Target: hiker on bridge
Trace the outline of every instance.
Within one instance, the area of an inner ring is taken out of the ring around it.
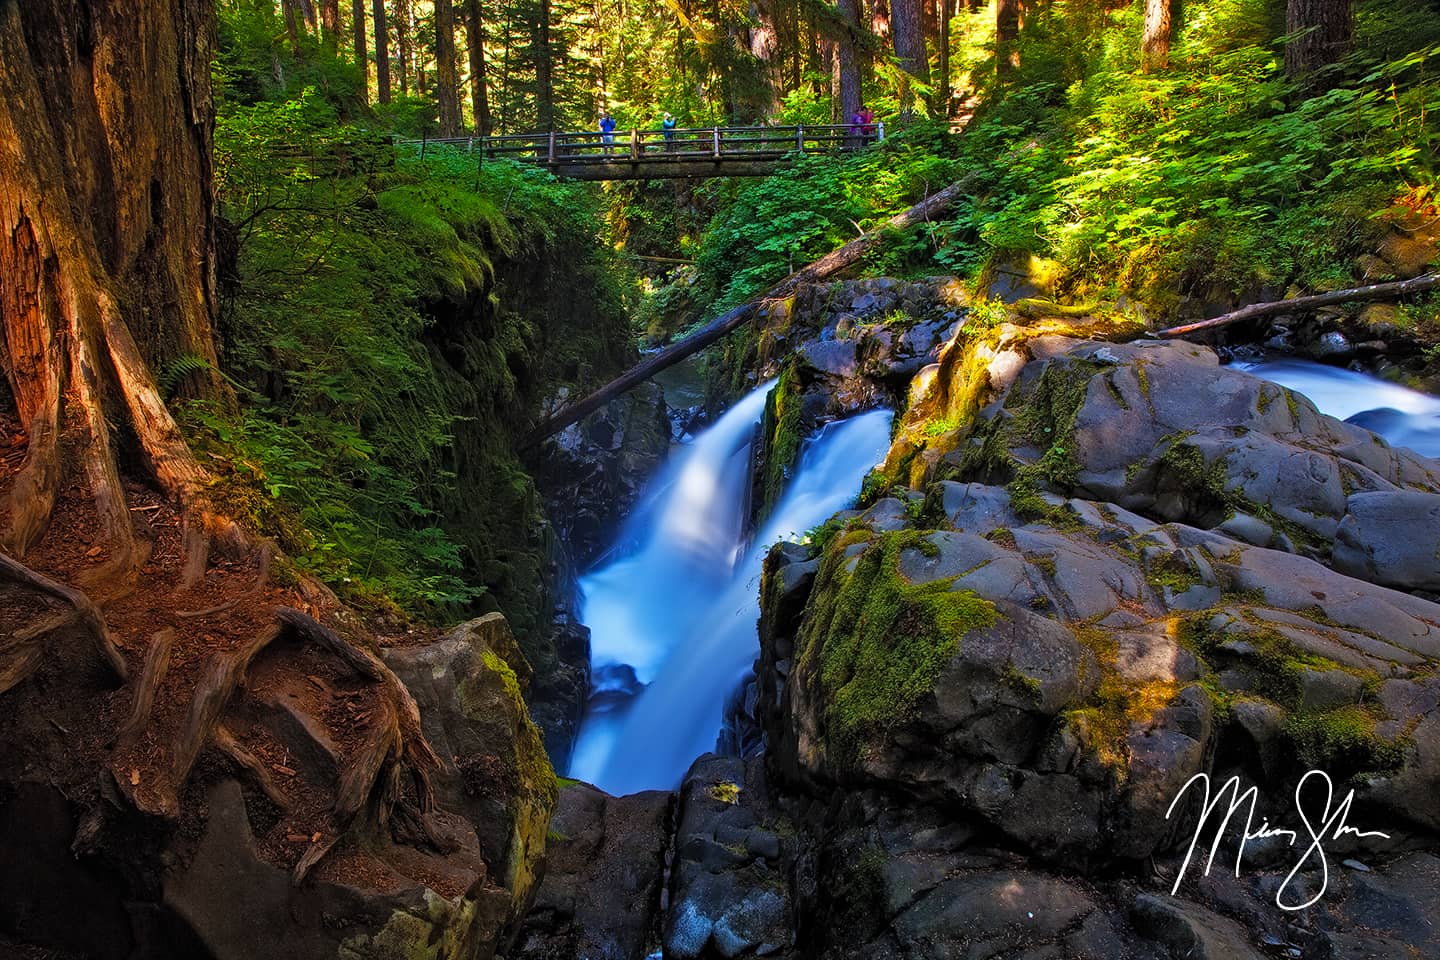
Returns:
[[[852,118],[849,131],[857,146],[861,146],[874,137],[876,131],[875,124],[875,115],[870,109],[862,104]]]
[[[616,127],[616,121],[607,109],[602,112],[599,125],[605,156],[609,157],[613,154],[614,134]]]
[[[665,112],[662,123],[662,127],[665,144],[665,150],[668,152],[674,152],[675,132],[677,122],[674,116],[670,112]]]

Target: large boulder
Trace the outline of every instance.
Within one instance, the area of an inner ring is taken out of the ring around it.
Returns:
[[[865,787],[976,816],[1034,855],[1076,867],[1153,857],[1177,841],[1181,820],[1166,818],[1172,799],[1193,775],[1211,772],[1215,757],[1239,758],[1282,792],[1310,764],[1355,781],[1362,797],[1414,829],[1428,829],[1438,815],[1435,765],[1419,735],[1440,713],[1421,696],[1376,696],[1386,682],[1421,681],[1440,659],[1440,606],[1388,586],[1418,586],[1435,541],[1431,504],[1440,501],[1440,466],[1318,413],[1303,397],[1217,364],[1213,352],[1186,344],[1103,344],[1047,335],[1005,348],[1031,358],[991,387],[996,393],[954,435],[918,479],[927,493],[919,512],[899,500],[879,500],[808,554],[776,549],[766,566],[758,706],[777,774],[806,790]],[[886,469],[898,480],[914,480],[916,423],[907,418]],[[947,359],[926,389],[975,366],[958,354]],[[933,416],[939,408],[922,397],[910,416]]]
[[[548,824],[557,798],[557,782],[536,727],[530,720],[523,697],[532,673],[502,614],[494,613],[460,625],[440,640],[425,645],[386,648],[384,661],[408,687],[420,709],[424,733],[440,759],[442,771],[434,786],[443,805],[463,813],[479,833],[480,849],[492,876],[510,891],[514,918],[523,915],[535,891],[543,861]]]
[[[644,960],[658,940],[665,857],[670,843],[673,794],[655,791],[614,798],[587,784],[566,781],[551,825],[547,873],[512,954],[513,960]]]

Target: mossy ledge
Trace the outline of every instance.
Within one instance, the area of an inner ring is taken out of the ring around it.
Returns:
[[[911,585],[897,569],[902,551],[929,547],[919,531],[908,530],[869,537],[852,535],[835,539],[825,555],[810,602],[811,610],[799,637],[799,661],[815,670],[824,693],[826,737],[830,752],[840,762],[855,762],[871,739],[908,719],[967,634],[993,626],[1000,615],[993,604],[970,591],[953,590],[954,577]],[[857,556],[850,547],[865,544]]]

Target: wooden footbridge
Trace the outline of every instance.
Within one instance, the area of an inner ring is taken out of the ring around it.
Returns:
[[[491,158],[507,158],[541,165],[557,176],[580,180],[634,180],[769,175],[795,155],[856,150],[884,138],[883,122],[863,127],[845,125],[723,127],[617,131],[609,136],[596,131],[507,135],[401,141],[402,146],[416,149],[421,154],[438,145],[475,155],[480,163]]]

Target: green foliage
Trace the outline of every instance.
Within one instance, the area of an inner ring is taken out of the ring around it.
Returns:
[[[1436,106],[1440,106],[1440,13],[1395,0],[1368,0],[1359,4],[1356,50],[1318,94],[1298,89],[1283,75],[1283,19],[1269,0],[1192,0],[1178,14],[1170,70],[1140,71],[1143,4],[1109,5],[1057,0],[1028,15],[1019,45],[1020,67],[1011,80],[997,84],[990,54],[994,23],[964,14],[954,21],[957,72],[969,75],[982,101],[980,112],[959,138],[920,125],[855,156],[807,159],[771,178],[715,191],[721,210],[702,240],[699,289],[716,310],[738,302],[940,186],[964,177],[971,188],[947,218],[892,238],[873,253],[866,272],[909,275],[947,271],[977,278],[987,264],[1030,253],[1059,261],[1069,293],[1136,294],[1157,314],[1173,313],[1183,295],[1212,298],[1296,283],[1321,290],[1351,283],[1353,257],[1374,247],[1379,216],[1401,202],[1428,211],[1437,172]]]
[[[618,283],[596,245],[596,205],[586,192],[515,164],[487,162],[482,169],[461,152],[444,148],[408,157],[344,121],[333,102],[312,86],[285,100],[226,104],[216,126],[216,159],[222,214],[234,227],[240,251],[223,306],[224,372],[243,391],[241,413],[194,404],[183,412],[196,443],[231,465],[215,495],[278,540],[300,568],[320,576],[350,600],[446,618],[477,605],[502,607],[521,636],[542,617],[546,544],[537,491],[515,452],[515,440],[547,385],[563,381],[591,386],[630,357]],[[188,369],[178,362],[165,376],[183,378]]]
[[[702,236],[697,286],[715,311],[740,303],[791,271],[832,250],[956,178],[955,166],[943,156],[950,148],[950,138],[928,127],[889,138],[881,145],[846,156],[804,156],[775,176],[739,185],[717,185],[712,195],[723,207]],[[904,275],[916,271],[934,273],[929,232],[918,230],[894,239],[887,252],[869,266],[870,273]]]

